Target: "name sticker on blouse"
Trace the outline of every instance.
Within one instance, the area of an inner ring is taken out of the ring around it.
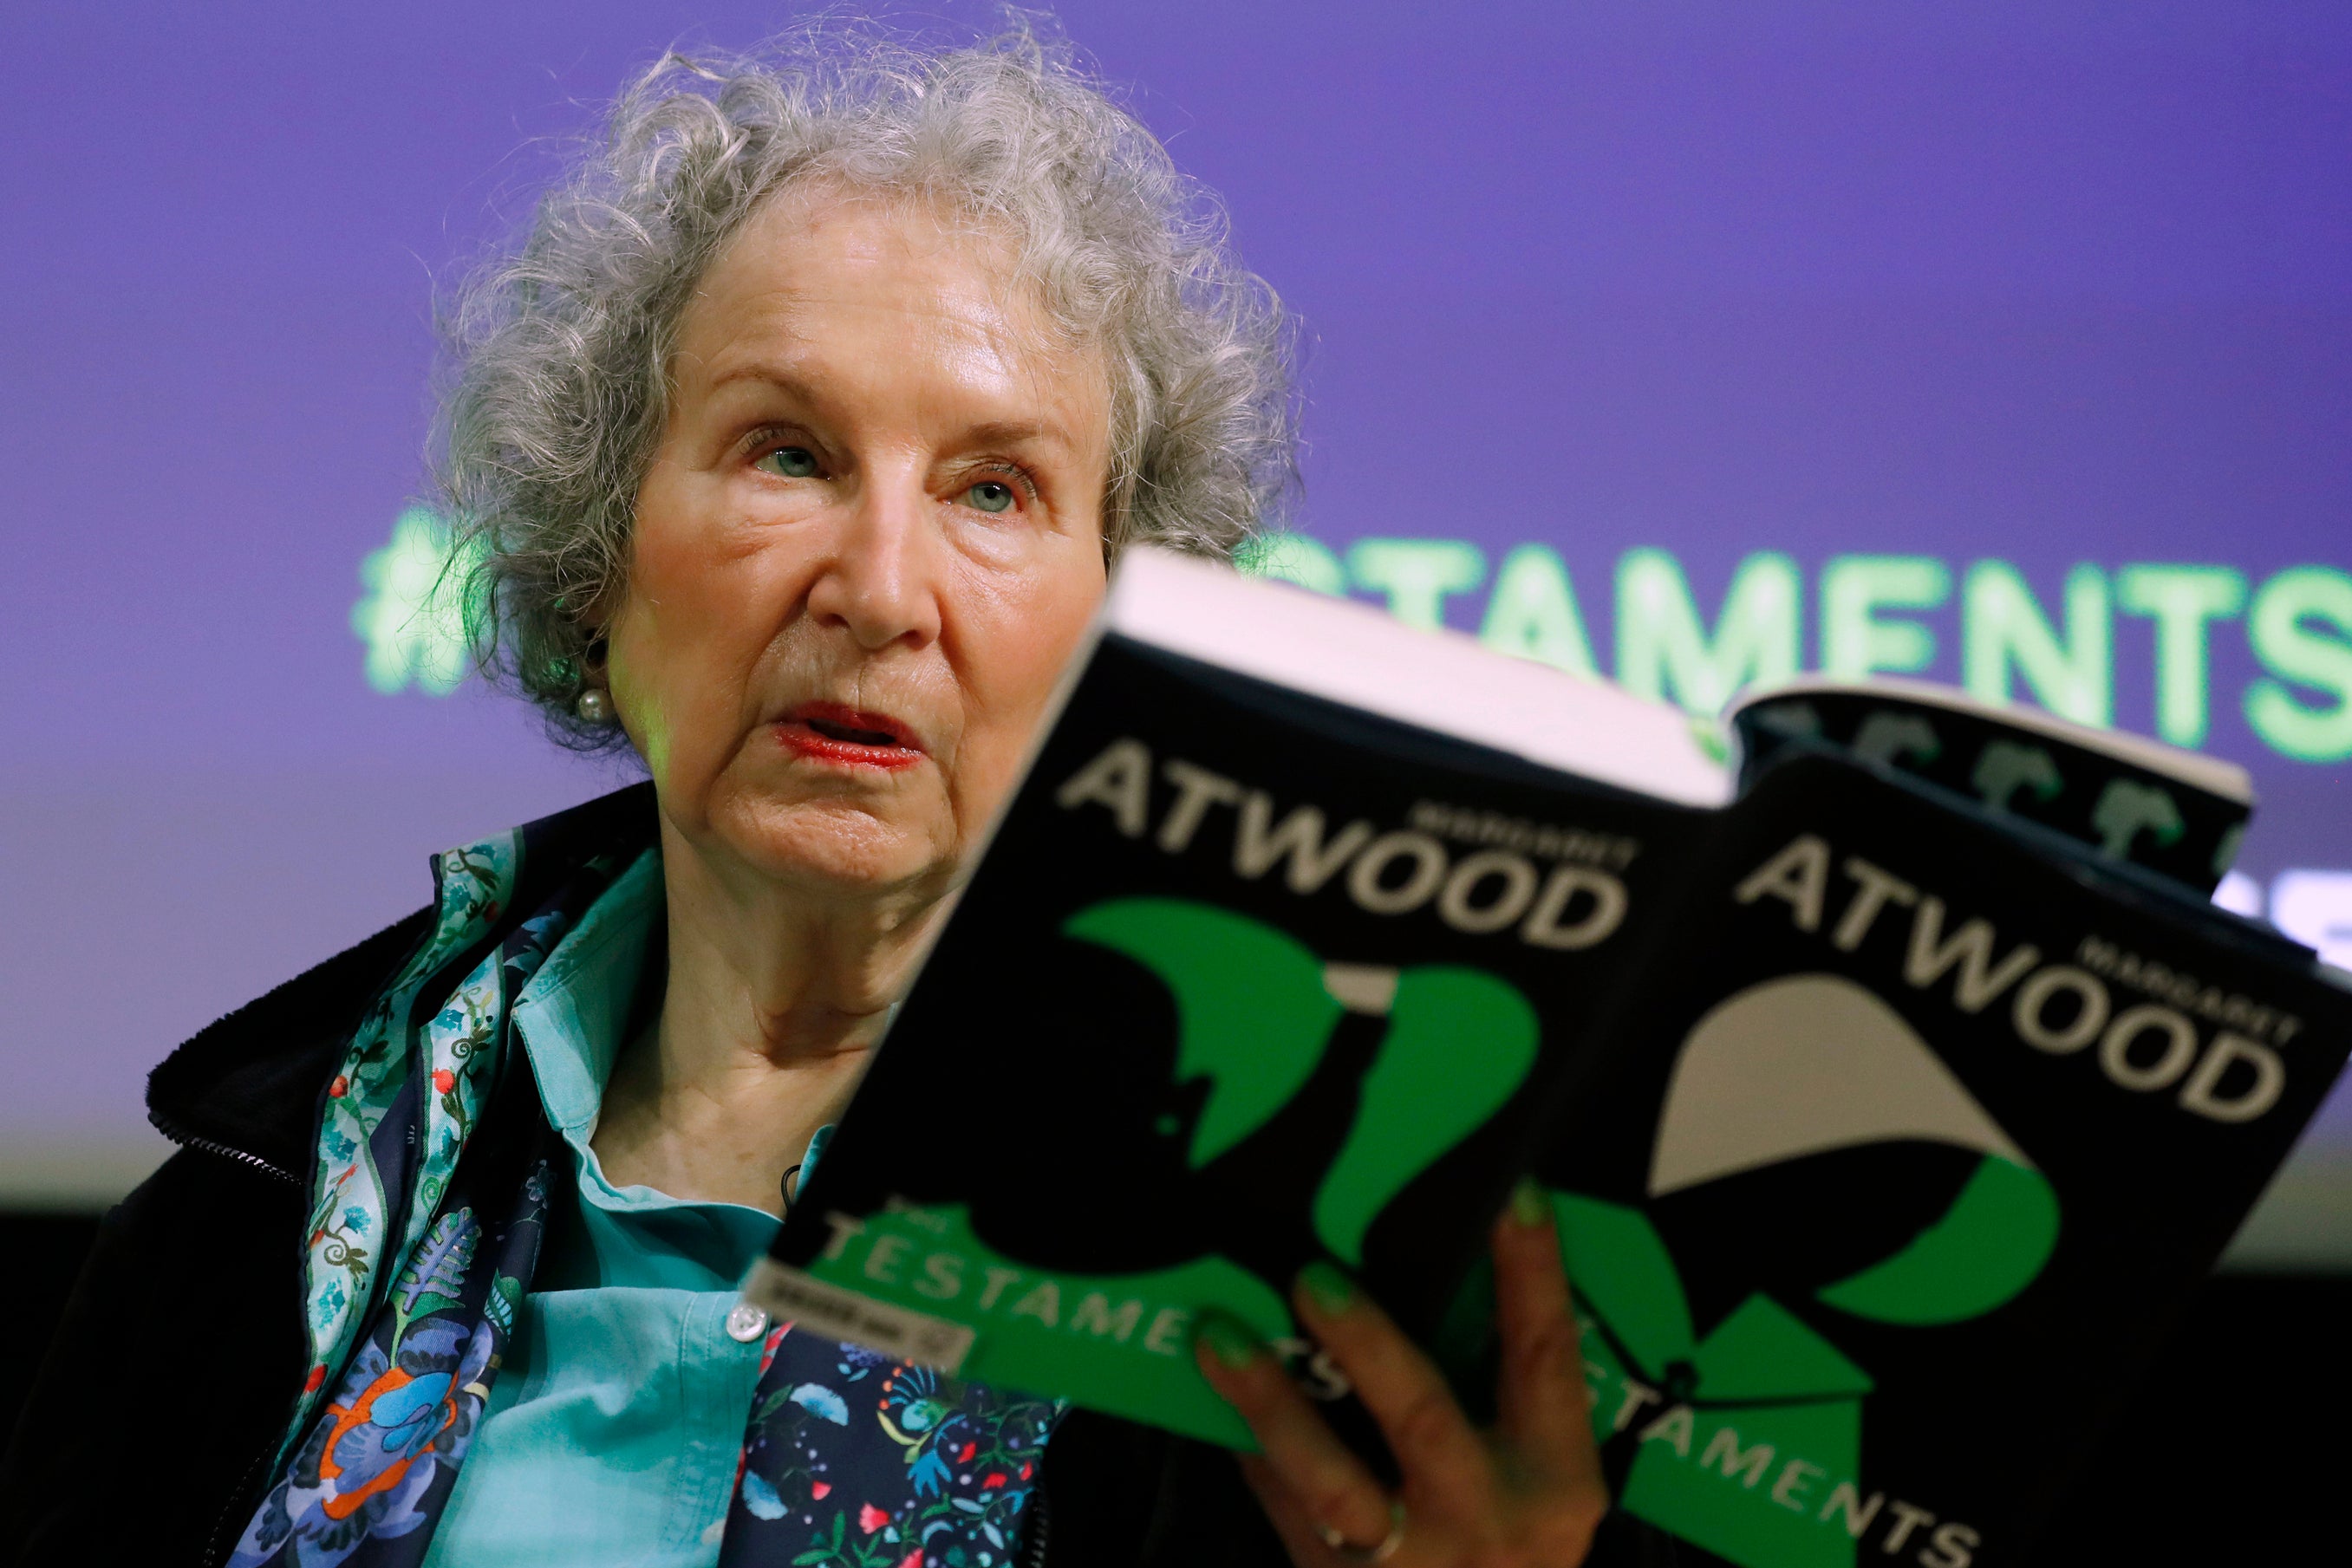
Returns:
[[[772,1317],[841,1343],[859,1345],[892,1358],[923,1364],[950,1375],[959,1373],[977,1337],[971,1327],[878,1301],[818,1280],[803,1270],[762,1258],[745,1279],[743,1299],[769,1312]]]

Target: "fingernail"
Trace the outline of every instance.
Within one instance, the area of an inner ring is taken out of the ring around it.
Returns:
[[[1300,1271],[1299,1280],[1307,1293],[1319,1311],[1328,1315],[1336,1315],[1346,1312],[1354,1301],[1355,1288],[1346,1275],[1328,1262],[1318,1260],[1307,1265]]]
[[[1220,1362],[1230,1368],[1238,1369],[1248,1366],[1256,1359],[1259,1348],[1256,1341],[1243,1325],[1222,1314],[1209,1313],[1201,1318],[1196,1332],[1196,1342],[1206,1346]]]
[[[1542,1227],[1551,1220],[1551,1207],[1542,1187],[1530,1178],[1523,1178],[1514,1189],[1510,1200],[1510,1211],[1515,1221],[1520,1226],[1530,1228]]]

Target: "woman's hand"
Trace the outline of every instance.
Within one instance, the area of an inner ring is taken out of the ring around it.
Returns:
[[[1328,1265],[1311,1265],[1294,1290],[1296,1312],[1347,1376],[1381,1428],[1403,1477],[1393,1497],[1336,1437],[1271,1353],[1229,1318],[1204,1321],[1195,1350],[1208,1381],[1244,1416],[1263,1452],[1241,1458],[1244,1474],[1299,1568],[1328,1568],[1379,1560],[1397,1568],[1573,1568],[1583,1560],[1608,1501],[1590,1424],[1580,1349],[1549,1203],[1534,1185],[1523,1185],[1494,1228],[1493,1244],[1501,1352],[1497,1427],[1487,1432],[1473,1428],[1435,1367],[1365,1295]]]

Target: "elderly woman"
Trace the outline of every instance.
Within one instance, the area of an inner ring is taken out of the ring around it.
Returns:
[[[1556,1245],[1540,1211],[1500,1218],[1494,1238],[1504,1359],[1497,1430],[1475,1431],[1425,1359],[1358,1292],[1300,1289],[1296,1305],[1383,1423],[1400,1473],[1387,1485],[1340,1443],[1266,1351],[1223,1324],[1198,1357],[1262,1445],[1236,1469],[1223,1455],[1009,1391],[960,1385],[768,1322],[734,1292],[844,1105],[1023,758],[1122,547],[1144,538],[1223,557],[1246,537],[1289,471],[1281,314],[1157,143],[1056,54],[1025,38],[929,55],[823,34],[755,61],[661,64],[622,97],[604,140],[540,207],[527,240],[464,295],[441,475],[447,506],[478,544],[483,655],[576,744],[632,747],[651,783],[437,858],[436,904],[205,1030],[154,1073],[152,1115],[184,1148],[109,1218],[9,1465],[6,1521],[24,1561],[379,1565],[1243,1563],[1567,1565],[1583,1557],[1603,1506]],[[752,1458],[746,1421],[791,1403],[809,1416]],[[919,1465],[926,1434],[953,1417],[972,1438]]]

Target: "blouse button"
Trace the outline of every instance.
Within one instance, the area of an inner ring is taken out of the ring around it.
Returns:
[[[726,1333],[737,1342],[748,1343],[760,1340],[766,1333],[770,1321],[768,1312],[751,1302],[739,1301],[730,1310],[725,1321]]]

